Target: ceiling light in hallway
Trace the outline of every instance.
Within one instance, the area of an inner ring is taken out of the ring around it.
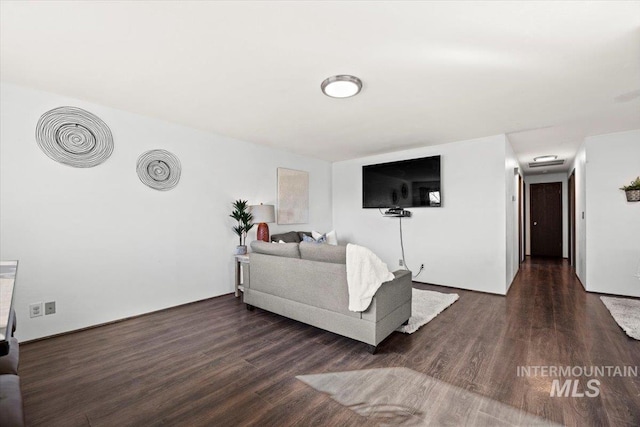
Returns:
[[[533,158],[534,162],[545,162],[554,160],[558,159],[556,155],[543,155],[545,156],[540,156]]]

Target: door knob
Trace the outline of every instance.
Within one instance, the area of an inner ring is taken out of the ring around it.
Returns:
[[[534,221],[533,225],[536,226],[537,224],[538,223]]]

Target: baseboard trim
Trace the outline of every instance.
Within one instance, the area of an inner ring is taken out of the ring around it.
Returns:
[[[161,309],[137,315],[129,316],[124,318],[76,329],[42,337],[20,342],[20,346],[59,337],[81,332],[106,326],[150,315],[157,313],[171,310],[190,305],[234,294],[234,291],[229,293],[220,295],[213,297],[203,299]]]

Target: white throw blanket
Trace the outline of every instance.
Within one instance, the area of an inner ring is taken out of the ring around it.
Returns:
[[[395,276],[388,269],[387,265],[377,256],[370,250],[364,247],[352,244],[347,244],[346,251],[346,265],[349,299],[349,310],[356,312],[365,311],[369,306],[375,293],[384,282],[393,280]]]

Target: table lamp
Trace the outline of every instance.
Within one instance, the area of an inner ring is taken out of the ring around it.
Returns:
[[[254,205],[250,206],[251,210],[250,211],[252,214],[254,223],[258,223],[257,235],[257,239],[262,241],[269,242],[269,229],[267,223],[275,222],[275,210],[273,205],[267,205],[262,204],[258,205]]]

